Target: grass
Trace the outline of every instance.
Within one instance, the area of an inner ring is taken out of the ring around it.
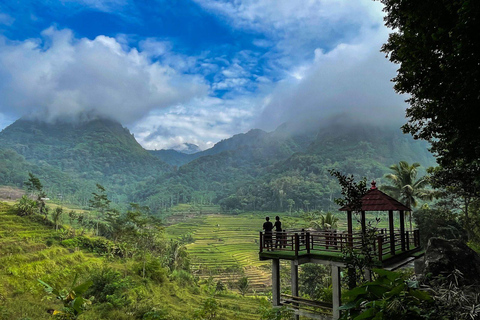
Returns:
[[[194,270],[200,277],[205,279],[211,277],[215,280],[233,284],[241,277],[245,275],[249,278],[252,288],[258,292],[270,290],[271,282],[270,261],[259,261],[259,235],[266,213],[246,213],[238,215],[212,214],[204,215],[188,214],[173,216],[175,223],[166,227],[167,236],[171,238],[179,238],[188,234],[192,235],[194,242],[187,245],[188,250],[191,257]],[[366,220],[376,224],[376,219],[381,218],[376,228],[388,228],[388,213],[382,212],[366,213]],[[298,229],[305,227],[305,223],[299,216],[287,217],[281,214],[284,229]],[[322,252],[314,252],[318,258],[341,261],[342,253],[320,251]],[[346,214],[341,212],[334,214],[339,218],[338,229],[347,229]],[[294,258],[294,252],[281,252],[282,258],[289,260]],[[278,257],[278,254],[263,252],[262,257]],[[394,226],[399,227],[398,216]],[[354,219],[354,228],[360,228]],[[270,213],[271,217],[275,217],[276,213]]]
[[[10,206],[0,201],[0,320],[52,319],[46,311],[49,308],[59,308],[60,306],[53,296],[46,295],[37,278],[61,288],[68,287],[75,274],[79,275],[79,283],[88,280],[92,274],[105,267],[115,269],[132,282],[123,294],[125,302],[119,307],[113,307],[107,303],[94,303],[89,310],[80,316],[81,320],[124,319],[137,319],[139,313],[151,310],[166,310],[169,319],[187,320],[192,318],[195,313],[211,295],[211,289],[205,285],[186,284],[172,278],[160,283],[142,279],[135,270],[138,266],[138,261],[107,258],[96,254],[80,250],[71,250],[61,246],[58,234],[53,228],[27,218],[17,216],[9,212]],[[259,319],[257,312],[263,298],[243,297],[232,292],[225,292],[215,296],[219,309],[220,319],[238,319],[242,320]]]
[[[194,269],[201,278],[210,278],[234,285],[242,275],[248,277],[252,288],[256,291],[270,291],[271,279],[268,262],[260,261],[258,257],[259,248],[258,241],[258,233],[261,229],[264,219],[263,215],[253,214],[244,214],[236,216],[218,214],[195,216],[166,228],[167,235],[174,238],[188,233],[192,234],[195,242],[187,245],[188,251],[192,259],[192,264]]]

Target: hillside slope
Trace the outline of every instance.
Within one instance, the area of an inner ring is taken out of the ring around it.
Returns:
[[[141,147],[130,132],[120,124],[111,120],[101,119],[78,123],[68,123],[64,122],[50,123],[20,119],[15,122],[0,132],[0,147],[3,157],[0,161],[6,167],[3,184],[18,184],[19,176],[27,176],[27,171],[31,171],[38,175],[45,184],[54,188],[50,198],[58,193],[67,194],[82,192],[82,195],[77,195],[77,199],[87,199],[94,190],[96,182],[102,184],[112,191],[112,199],[119,201],[125,201],[132,185],[148,177],[164,174],[170,170],[170,166],[160,160]],[[20,160],[21,166],[11,160],[16,157]],[[16,152],[20,157],[15,156]]]

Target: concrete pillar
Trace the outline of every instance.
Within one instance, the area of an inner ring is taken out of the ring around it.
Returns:
[[[280,306],[280,291],[281,293],[280,286],[280,266],[279,259],[272,259],[272,302],[273,306]]]
[[[294,296],[299,296],[298,283],[298,265],[294,262],[296,261],[291,261],[291,295]],[[299,320],[299,315],[297,314],[295,314],[293,318],[295,320]]]
[[[332,265],[332,276],[333,306],[333,315],[332,320],[336,320],[340,318],[340,312],[339,308],[341,305],[341,282],[340,271],[340,267]]]
[[[298,296],[299,292],[298,287],[298,266],[292,259],[291,264],[291,292],[292,296]]]

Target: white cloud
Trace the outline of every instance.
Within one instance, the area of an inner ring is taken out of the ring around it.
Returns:
[[[254,44],[265,47],[270,43],[283,55],[277,62],[286,67],[296,63],[296,61],[310,58],[313,50],[321,45],[331,48],[341,42],[348,42],[356,37],[360,29],[383,25],[382,4],[369,0],[357,0],[353,1],[337,0],[307,0],[303,1],[281,0],[240,0],[236,1],[220,0],[194,0],[200,5],[206,9],[222,17],[235,28],[244,29],[262,34],[268,39],[254,40]]]
[[[217,98],[209,97],[193,100],[190,104],[173,107],[167,110],[151,112],[152,114],[138,122],[132,129],[137,140],[147,149],[167,149],[185,143],[192,143],[197,145],[202,149],[206,149],[211,147],[220,140],[228,138],[235,134],[249,130],[252,126],[253,120],[256,114],[252,107],[255,104],[249,99],[225,100]]]
[[[134,48],[126,48],[115,39],[101,35],[92,40],[75,38],[70,30],[57,30],[52,27],[42,32],[42,39],[31,39],[20,42],[13,42],[0,37],[0,112],[21,116],[33,114],[47,120],[52,120],[58,117],[75,119],[80,116],[102,116],[111,118],[127,124],[139,119],[152,110],[187,102],[194,97],[206,95],[208,88],[200,77],[182,74],[167,65],[152,61],[149,55]],[[156,54],[160,54],[157,47]]]
[[[315,57],[309,65],[301,69],[301,77],[292,73],[292,77],[281,82],[264,103],[264,111],[259,123],[263,127],[272,128],[283,122],[294,120],[305,124],[309,122],[316,125],[332,116],[343,114],[356,120],[383,123],[399,123],[403,121],[405,108],[404,97],[396,94],[389,79],[394,78],[396,66],[389,63],[379,49],[382,43],[386,40],[388,30],[377,30],[373,29],[364,31],[353,43],[348,44],[344,43],[339,45],[334,49],[325,53],[322,49],[315,50]]]

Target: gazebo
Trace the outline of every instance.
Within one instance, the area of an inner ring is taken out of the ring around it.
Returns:
[[[412,210],[376,188],[376,181],[372,181],[371,187],[361,199],[358,208],[352,204],[343,207],[339,210],[347,212],[347,231],[335,230],[312,231],[306,230],[286,230],[266,236],[265,232],[261,231],[259,235],[259,260],[271,260],[272,266],[272,306],[286,305],[295,310],[296,319],[301,315],[317,319],[336,319],[340,318],[341,292],[341,268],[348,268],[343,256],[343,250],[349,247],[359,252],[365,239],[364,234],[367,230],[365,212],[370,211],[388,211],[388,229],[377,229],[372,253],[378,260],[377,265],[382,268],[396,269],[418,258],[421,254],[418,230],[410,231],[405,230],[405,212]],[[299,296],[298,267],[306,263],[313,263],[331,266],[332,284],[332,303],[309,300]],[[291,262],[291,295],[282,294],[280,276],[280,260],[286,260]],[[353,232],[352,212],[360,213],[361,232]],[[397,210],[399,214],[400,230],[395,230],[394,214]],[[330,310],[329,316],[319,311],[317,309]],[[313,311],[308,309],[313,307]]]
[[[372,181],[370,190],[361,198],[361,206],[357,208],[347,205],[339,209],[341,211],[347,211],[347,230],[348,234],[353,234],[352,212],[355,210],[360,212],[361,217],[360,218],[362,234],[366,229],[366,225],[365,212],[370,211],[388,211],[388,238],[390,245],[390,251],[391,255],[395,255],[396,241],[396,236],[399,236],[401,252],[409,249],[409,239],[413,236],[415,245],[417,243],[418,235],[416,230],[411,236],[405,229],[405,212],[411,212],[411,209],[390,196],[379,190],[376,186],[376,182]],[[398,211],[399,215],[400,229],[398,234],[395,233],[394,226],[394,211]],[[384,233],[383,228],[379,232]]]

